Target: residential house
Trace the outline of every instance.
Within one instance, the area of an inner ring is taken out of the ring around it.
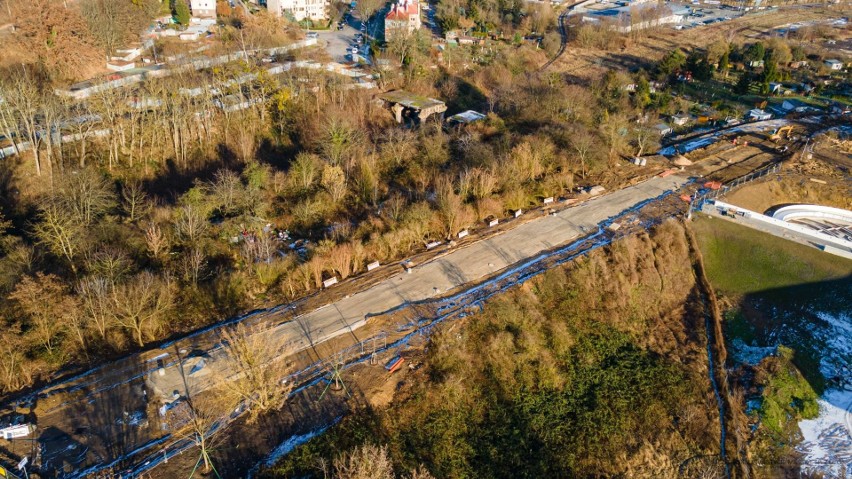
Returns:
[[[661,137],[669,135],[673,133],[673,128],[667,124],[663,123],[660,123],[653,128],[658,132]]]
[[[216,18],[216,0],[190,0],[190,7],[192,12],[192,16],[196,18]]]
[[[300,21],[308,19],[313,20],[323,20],[328,18],[328,9],[330,5],[330,0],[267,0],[267,8],[271,15],[282,17],[289,17],[296,21]]]
[[[487,115],[471,110],[463,112],[450,117],[446,120],[449,125],[463,124],[467,124],[472,123],[486,119]]]
[[[385,29],[384,27],[385,40],[399,34],[408,35],[421,28],[420,7],[418,0],[400,0],[396,3],[392,4],[390,9],[385,18]]]

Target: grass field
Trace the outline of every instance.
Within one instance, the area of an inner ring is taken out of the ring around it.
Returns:
[[[822,252],[818,250],[745,227],[731,222],[699,215],[693,223],[707,270],[708,277],[716,289],[725,294],[734,295],[743,295],[767,290],[838,279],[852,275],[852,261]]]

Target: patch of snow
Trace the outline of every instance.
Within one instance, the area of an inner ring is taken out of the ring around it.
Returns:
[[[803,436],[803,440],[797,448],[804,455],[802,467],[802,473],[822,472],[826,478],[839,478],[852,477],[848,474],[852,473],[852,410],[852,390],[834,390],[826,391],[818,402],[820,409],[819,415],[816,419],[800,421],[799,426]]]
[[[291,452],[297,447],[324,433],[330,427],[340,421],[340,416],[330,424],[301,435],[296,435],[292,436],[286,440],[277,447],[259,463],[254,466],[247,474],[247,479],[252,479],[261,467],[271,467],[283,457]]]
[[[852,312],[835,316],[827,313],[817,312],[816,316],[826,323],[826,327],[820,328],[819,334],[829,347],[825,350],[820,363],[820,371],[826,379],[838,378],[847,386],[852,380],[848,366],[852,357]]]
[[[747,345],[742,339],[736,338],[731,343],[731,354],[736,361],[751,365],[756,365],[765,358],[775,353],[776,349],[775,347],[760,347]]]
[[[852,354],[852,313],[842,313],[835,315],[817,311],[816,316],[825,323],[821,325],[814,324],[813,335],[825,343],[820,364],[820,371],[829,382],[838,385],[833,389],[826,390],[818,401],[820,414],[814,419],[800,421],[799,426],[804,438],[797,448],[803,455],[801,468],[803,473],[823,473],[827,479],[852,478],[852,389],[848,389],[852,379],[848,365]]]

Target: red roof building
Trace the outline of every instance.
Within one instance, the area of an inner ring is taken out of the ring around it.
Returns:
[[[417,0],[400,0],[396,3],[394,3],[385,18],[385,36],[386,40],[396,34],[410,34],[421,27],[420,14],[420,7]]]

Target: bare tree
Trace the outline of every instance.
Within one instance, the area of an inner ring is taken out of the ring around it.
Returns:
[[[334,461],[333,474],[333,479],[395,479],[393,471],[393,464],[388,454],[387,447],[370,444],[365,444],[337,457]]]
[[[34,363],[26,357],[26,346],[23,341],[23,336],[18,325],[14,324],[0,329],[0,388],[5,392],[15,391],[32,383],[33,379],[33,369]]]
[[[182,256],[180,264],[183,273],[184,279],[194,285],[196,285],[204,272],[206,261],[206,257],[203,251],[198,248],[192,248]]]
[[[321,176],[321,184],[331,197],[333,203],[336,206],[340,204],[346,195],[347,189],[346,178],[342,168],[338,166],[326,165],[323,168]]]
[[[331,249],[328,255],[328,265],[343,279],[347,278],[352,273],[352,265],[353,253],[351,245],[347,244],[340,244]]]
[[[191,244],[196,243],[207,230],[209,225],[206,208],[200,205],[191,203],[187,203],[180,208],[177,213],[177,217],[175,220],[175,231],[179,237]]]
[[[77,294],[81,304],[81,309],[89,324],[93,327],[100,337],[101,340],[105,340],[114,315],[111,291],[112,284],[107,279],[99,277],[89,277],[80,280],[77,286]]]
[[[416,152],[416,147],[415,136],[410,130],[401,128],[389,128],[384,134],[381,146],[381,152],[383,157],[386,161],[394,166],[400,166],[415,156]]]
[[[626,133],[628,128],[628,121],[624,115],[616,114],[607,114],[604,121],[600,125],[600,131],[605,142],[609,147],[609,160],[614,161],[628,146],[627,137]]]
[[[145,340],[153,338],[158,331],[162,328],[165,315],[173,306],[173,296],[170,283],[157,277],[152,272],[144,271],[131,280],[112,288],[112,297],[114,312],[114,318],[117,324],[130,332],[139,347],[144,346]]]
[[[216,172],[214,179],[209,186],[210,195],[217,208],[225,215],[232,215],[240,210],[242,201],[246,194],[245,190],[239,176],[232,171],[223,169]]]
[[[636,156],[642,156],[645,152],[654,148],[659,145],[659,136],[655,129],[649,126],[648,121],[646,121],[639,124],[633,131],[633,136],[636,147]]]
[[[137,180],[131,180],[122,185],[121,194],[123,202],[123,208],[127,216],[127,221],[133,223],[148,212],[150,205],[146,194],[141,183]]]
[[[310,191],[314,186],[320,171],[321,161],[315,154],[303,153],[298,154],[290,169],[289,175],[292,186],[296,193],[302,194]]]
[[[435,193],[436,203],[445,227],[445,234],[448,239],[464,226],[464,223],[470,220],[470,215],[460,196],[455,192],[453,183],[448,177],[442,177],[437,180],[435,188]]]
[[[153,258],[158,259],[165,253],[169,245],[169,239],[167,234],[155,223],[150,223],[145,230],[145,239],[148,250]]]
[[[91,32],[105,51],[107,60],[137,32],[133,30],[135,26],[134,7],[132,2],[120,2],[112,0],[84,0],[80,5],[80,10]]]
[[[88,257],[85,262],[87,270],[92,274],[105,278],[112,284],[116,284],[129,274],[133,268],[133,263],[126,251],[116,246],[104,245]]]
[[[46,348],[48,352],[53,352],[57,338],[66,327],[68,320],[75,310],[76,306],[73,297],[69,294],[60,278],[52,274],[46,275],[40,272],[34,277],[24,277],[9,297],[17,302],[29,320],[30,331],[40,345]]]
[[[183,366],[179,368],[185,391],[186,407],[180,409],[187,411],[177,421],[175,435],[183,436],[192,441],[199,449],[199,457],[193,470],[192,477],[199,465],[203,464],[202,473],[207,474],[214,470],[217,477],[221,477],[213,465],[212,453],[214,448],[217,436],[213,435],[236,405],[231,399],[230,395],[222,394],[220,390],[214,389],[204,392],[191,390]],[[180,359],[180,352],[176,350],[177,355]]]
[[[34,232],[40,244],[44,245],[54,254],[65,259],[74,273],[77,272],[76,260],[84,246],[85,238],[85,226],[77,221],[60,202],[54,199],[49,199],[41,203],[39,210],[38,221],[34,226]]]
[[[235,329],[221,331],[222,346],[228,377],[223,379],[223,388],[235,396],[236,400],[246,405],[250,412],[250,421],[256,420],[260,413],[280,408],[288,397],[292,385],[286,381],[290,366],[284,358],[282,340],[272,332],[266,332],[256,328],[251,328],[239,323]]]
[[[3,99],[4,120],[10,128],[14,130],[14,138],[26,138],[33,155],[34,167],[37,176],[41,176],[43,168],[40,152],[43,139],[41,121],[41,107],[43,96],[32,79],[28,76],[24,69],[25,75],[15,75],[0,87],[0,95]]]
[[[571,139],[571,144],[581,164],[581,174],[584,179],[586,178],[588,170],[588,164],[590,161],[595,144],[595,139],[591,133],[584,129],[581,129],[573,135]]]
[[[360,19],[364,22],[367,22],[373,15],[377,10],[383,6],[385,2],[382,0],[364,0],[358,2],[355,9],[358,14]]]
[[[63,176],[57,183],[58,199],[67,208],[67,213],[73,217],[74,221],[82,225],[90,225],[100,216],[115,205],[115,194],[112,186],[105,177],[93,170],[86,168]]]

